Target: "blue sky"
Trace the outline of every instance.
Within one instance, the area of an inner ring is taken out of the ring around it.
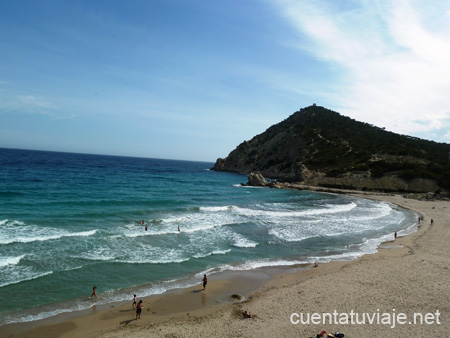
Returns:
[[[238,145],[286,118],[299,109],[315,103],[356,119],[399,133],[450,143],[450,1],[444,1],[368,1],[236,0],[224,1],[185,0],[29,1],[4,0],[0,2],[0,147],[207,161],[226,156]]]

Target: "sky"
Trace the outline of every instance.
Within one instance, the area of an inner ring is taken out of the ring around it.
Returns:
[[[394,132],[450,144],[450,1],[376,0],[369,1],[237,0],[126,0],[51,1],[43,0],[2,0],[0,4],[0,147],[215,162],[218,157],[225,157],[243,141],[248,140],[302,108],[315,103],[350,117]]]

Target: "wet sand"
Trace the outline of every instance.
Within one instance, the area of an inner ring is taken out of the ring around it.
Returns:
[[[442,201],[427,202],[404,198],[398,195],[372,195],[366,194],[357,196],[390,202],[420,213],[424,218],[417,232],[381,245],[378,253],[364,256],[350,262],[331,262],[314,267],[291,267],[286,270],[260,270],[211,276],[205,292],[200,285],[159,296],[144,298],[144,308],[140,320],[135,320],[135,312],[131,307],[131,301],[126,304],[115,304],[109,309],[93,309],[81,313],[59,316],[35,323],[10,325],[2,328],[2,337],[169,337],[293,337],[311,337],[323,330],[329,332],[342,331],[346,337],[404,337],[447,336],[450,331],[450,266],[450,202]],[[392,323],[353,324],[349,321],[345,322],[345,314],[352,314],[351,310],[361,316],[365,313],[380,316],[386,313],[392,316],[402,314],[408,319],[406,324],[398,324],[392,328]],[[339,315],[340,321],[328,322],[320,324],[291,324],[293,313],[308,315],[335,312]],[[409,323],[416,313],[427,315],[429,324]],[[246,309],[257,316],[244,320],[241,314]],[[244,296],[243,300],[233,302],[230,296],[235,293]]]

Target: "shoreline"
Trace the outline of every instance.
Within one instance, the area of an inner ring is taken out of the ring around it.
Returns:
[[[351,190],[348,195],[392,203],[425,216],[422,225],[417,231],[396,240],[382,243],[375,254],[367,254],[351,261],[335,261],[319,264],[318,268],[309,268],[294,266],[270,273],[261,269],[236,272],[235,276],[228,275],[223,278],[217,275],[211,278],[206,291],[200,291],[198,286],[144,298],[144,310],[140,321],[134,320],[135,313],[131,308],[131,302],[122,305],[116,304],[105,310],[90,309],[81,314],[69,316],[64,314],[29,324],[25,323],[10,324],[1,328],[5,337],[98,337],[135,337],[144,335],[164,336],[163,333],[174,332],[174,336],[187,337],[192,336],[197,331],[211,332],[211,336],[231,337],[223,323],[231,323],[240,333],[248,329],[243,336],[276,336],[280,329],[289,336],[302,334],[309,337],[321,331],[320,326],[328,332],[334,331],[321,325],[302,326],[294,325],[289,322],[289,315],[280,316],[275,309],[296,312],[324,300],[320,297],[316,298],[306,293],[312,282],[315,286],[311,294],[319,290],[332,290],[337,288],[336,296],[330,295],[329,300],[342,297],[338,292],[349,285],[358,286],[360,280],[348,281],[346,277],[341,282],[341,286],[337,281],[346,270],[357,270],[362,266],[366,269],[377,271],[379,261],[400,259],[421,253],[414,248],[428,231],[443,226],[444,220],[449,224],[450,203],[442,201],[428,202],[404,199],[397,195],[376,195],[363,192],[356,193]],[[253,320],[240,320],[239,314],[243,308],[258,316]],[[233,304],[228,298],[232,293],[240,293],[249,298]],[[338,330],[348,334],[349,329],[374,328],[374,325],[345,326]],[[292,296],[288,291],[296,288],[292,295],[301,295],[301,306],[292,304]],[[449,325],[437,326],[439,332],[448,332]],[[259,330],[262,327],[273,335],[263,335]],[[435,218],[435,225],[429,226],[430,218]],[[410,329],[425,328],[422,326],[409,326]],[[439,205],[437,210],[426,203]],[[329,285],[331,279],[335,279],[336,285]],[[372,290],[363,287],[363,294]],[[448,318],[448,304],[446,303],[446,315]],[[444,216],[434,214],[439,210]],[[280,309],[275,303],[283,303]],[[309,302],[302,303],[310,296]],[[211,327],[214,331],[205,331]],[[413,329],[407,332],[416,333]],[[372,312],[378,310],[373,307]],[[178,324],[173,327],[172,322]],[[323,283],[329,287],[324,288]]]

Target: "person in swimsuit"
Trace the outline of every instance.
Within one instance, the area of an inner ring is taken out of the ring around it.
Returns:
[[[143,307],[142,302],[142,301],[141,299],[138,304],[137,302],[136,309],[136,320],[141,318],[140,317]]]
[[[94,295],[96,299],[97,297],[96,290],[96,286],[94,286],[93,289],[93,291],[91,295],[91,299]]]
[[[137,304],[136,300],[136,296],[134,293],[133,301],[133,305],[132,303],[133,309],[134,309]]]
[[[206,274],[205,274],[202,280],[203,284],[203,290],[205,290],[207,283],[207,279]]]

